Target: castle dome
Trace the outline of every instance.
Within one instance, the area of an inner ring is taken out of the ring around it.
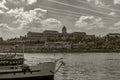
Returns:
[[[65,26],[62,28],[62,33],[65,34],[67,33],[67,30]]]

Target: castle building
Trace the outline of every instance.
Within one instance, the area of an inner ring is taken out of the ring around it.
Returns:
[[[86,33],[84,32],[79,32],[67,33],[67,28],[64,26],[63,25],[62,32],[62,33],[57,32],[59,31],[50,30],[46,30],[41,33],[37,32],[39,33],[35,32],[28,32],[27,37],[28,41],[59,41],[60,39],[64,41],[68,40],[72,40],[81,39],[81,38],[86,36]]]
[[[45,41],[50,42],[65,41],[73,41],[78,40],[78,41],[82,39],[83,38],[88,37],[85,32],[79,32],[67,33],[67,28],[64,26],[63,25],[62,31],[60,34],[58,31],[52,30],[46,30],[40,33],[41,32],[28,32],[25,38],[23,39],[24,38],[20,39],[22,38],[18,39],[12,39],[11,41],[15,42],[16,41],[23,41],[23,40],[27,42],[47,42]],[[91,37],[90,35],[89,37]]]

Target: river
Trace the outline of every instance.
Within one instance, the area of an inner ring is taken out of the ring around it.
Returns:
[[[40,61],[46,60],[44,61],[46,61],[53,58],[57,59],[62,57],[65,63],[65,66],[62,66],[59,71],[55,74],[55,80],[120,80],[120,53],[38,53],[40,54],[36,53],[27,53],[25,54],[26,62],[27,63],[33,63],[35,64],[39,62]]]

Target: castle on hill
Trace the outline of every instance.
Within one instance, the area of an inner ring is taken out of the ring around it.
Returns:
[[[69,33],[67,32],[67,28],[64,26],[63,25],[62,31],[60,34],[58,31],[50,30],[46,30],[41,33],[35,32],[28,32],[26,37],[28,37],[26,38],[30,41],[53,41],[66,40],[74,40],[78,38],[81,38],[86,36],[87,37],[91,37],[91,38],[96,36],[92,35],[88,35],[84,32],[77,32]]]

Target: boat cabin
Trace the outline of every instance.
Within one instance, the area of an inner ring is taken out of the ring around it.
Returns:
[[[23,59],[14,59],[10,60],[0,60],[0,66],[4,66],[15,65],[22,65],[23,63]]]
[[[18,65],[22,65],[24,62],[24,57],[21,55],[13,54],[15,55],[11,54],[13,55],[8,55],[0,56],[0,66],[5,66]]]

